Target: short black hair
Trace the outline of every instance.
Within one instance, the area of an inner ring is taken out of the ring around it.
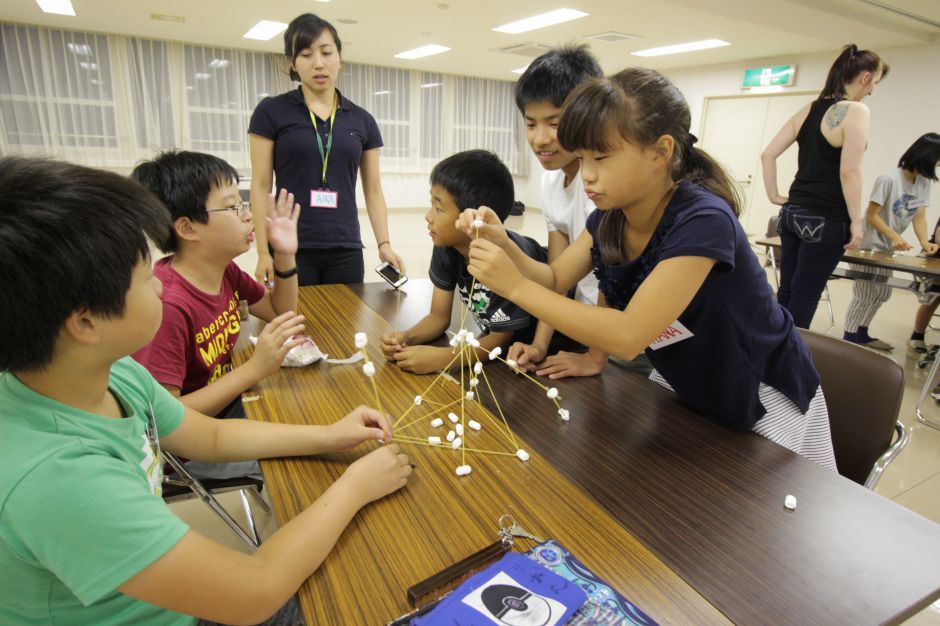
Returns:
[[[940,134],[930,132],[924,134],[913,143],[901,157],[898,163],[898,167],[914,172],[934,181],[938,180],[936,173],[936,165],[940,160]]]
[[[430,175],[430,183],[441,187],[449,193],[460,211],[469,208],[489,207],[495,212],[501,221],[506,221],[514,201],[514,186],[512,176],[508,169],[494,153],[483,150],[469,150],[452,155],[436,164]]]
[[[60,330],[70,314],[86,308],[96,315],[115,318],[123,313],[134,270],[141,261],[149,259],[148,239],[163,236],[170,224],[169,215],[157,197],[132,180],[117,174],[54,160],[20,157],[0,158],[0,310],[0,371],[35,371],[44,368],[53,360]]]
[[[336,44],[337,51],[341,56],[342,50],[342,43],[335,27],[329,22],[312,13],[304,13],[293,19],[288,26],[284,34],[285,55],[291,63],[303,49],[309,48],[316,39],[320,37],[324,30],[329,30]],[[300,76],[291,68],[289,72],[291,80],[300,81]]]
[[[603,72],[596,58],[588,51],[588,46],[583,45],[568,45],[552,49],[534,60],[525,71],[515,85],[514,96],[518,108],[524,116],[526,104],[549,102],[560,108],[571,91],[580,84],[588,80],[603,77]]]
[[[131,174],[132,178],[160,198],[169,211],[172,222],[183,216],[199,223],[207,223],[209,217],[205,206],[213,187],[221,187],[228,183],[238,184],[239,176],[235,168],[223,159],[204,153],[184,151],[167,151],[158,155],[155,159],[138,164]],[[165,254],[177,251],[177,240],[172,223],[166,233],[155,241]]]

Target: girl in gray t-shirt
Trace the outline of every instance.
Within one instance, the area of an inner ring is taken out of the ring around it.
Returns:
[[[918,139],[904,154],[893,172],[878,177],[873,187],[866,217],[867,224],[861,250],[891,253],[909,250],[914,247],[903,238],[902,233],[913,223],[915,234],[926,254],[931,255],[937,253],[938,245],[932,242],[926,226],[926,211],[930,197],[931,183],[936,180],[936,166],[940,157],[940,134],[928,133]],[[853,298],[847,311],[843,339],[880,350],[892,350],[893,346],[868,334],[868,327],[878,309],[890,296],[891,287],[884,282],[891,274],[891,270],[854,264],[850,264],[851,269],[871,275],[871,280],[857,279],[853,285]]]

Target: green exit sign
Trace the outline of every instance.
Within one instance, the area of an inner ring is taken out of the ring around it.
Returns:
[[[746,69],[744,73],[743,87],[784,86],[788,86],[793,84],[795,75],[795,65],[779,65],[781,66],[759,67]]]

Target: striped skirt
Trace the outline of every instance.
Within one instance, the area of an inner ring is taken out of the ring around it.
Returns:
[[[767,412],[754,426],[752,431],[801,455],[832,471],[837,471],[831,439],[828,412],[822,388],[818,387],[805,415],[797,405],[778,390],[761,382],[758,390],[759,400]],[[655,368],[648,378],[670,390],[675,391]]]

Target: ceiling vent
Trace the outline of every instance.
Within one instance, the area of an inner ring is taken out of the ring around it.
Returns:
[[[524,42],[499,48],[495,48],[490,51],[492,51],[532,58],[538,57],[552,49],[550,45],[534,42]]]
[[[601,41],[611,43],[641,38],[639,35],[629,34],[613,31],[605,32],[586,36],[582,38],[584,39]]]

